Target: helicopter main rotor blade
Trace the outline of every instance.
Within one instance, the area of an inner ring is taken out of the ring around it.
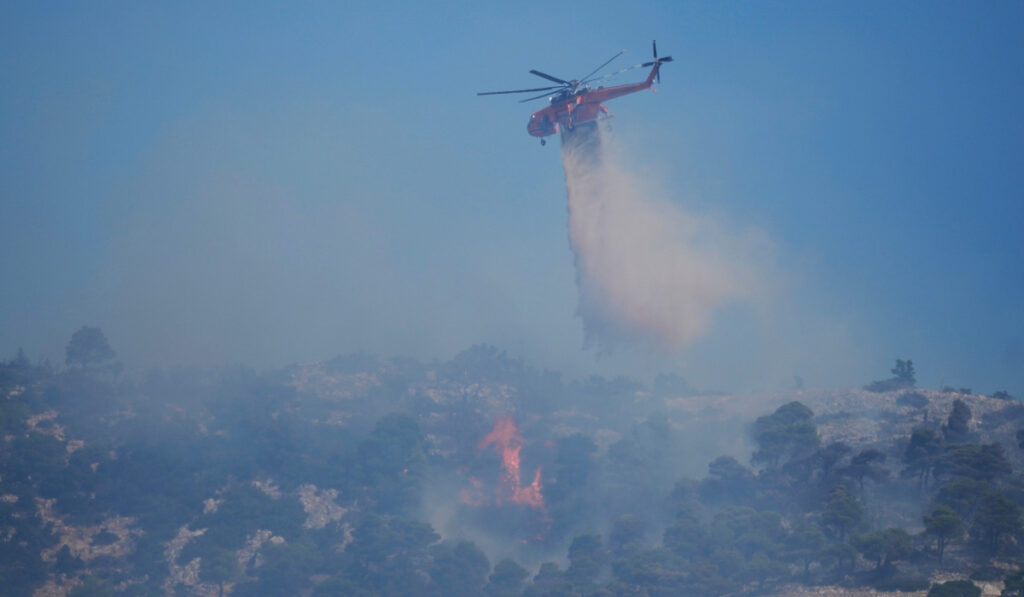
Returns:
[[[545,93],[540,95],[533,97],[525,99],[519,101],[519,103],[523,103],[531,101],[552,95],[549,93]]]
[[[643,67],[644,65],[638,63],[607,74],[583,80],[582,83],[586,84],[603,81],[614,77],[631,70]]]
[[[626,50],[620,50],[620,51],[598,67],[579,80],[584,81],[598,72],[606,66],[615,59],[623,54]]]
[[[563,85],[570,85],[570,82],[560,79],[539,71],[535,70],[530,70],[529,72],[535,75]]]
[[[547,91],[560,88],[562,86],[551,86],[549,87],[541,88],[537,88],[517,90],[503,91],[481,92],[476,93],[479,96],[485,95],[508,94],[521,93],[541,91]]]

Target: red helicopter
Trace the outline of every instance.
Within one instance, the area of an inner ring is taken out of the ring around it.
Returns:
[[[530,73],[558,84],[550,87],[504,91],[482,92],[476,95],[489,95],[523,93],[542,91],[546,93],[520,101],[527,102],[548,96],[550,102],[549,106],[532,114],[527,128],[530,135],[540,137],[542,146],[546,143],[545,137],[558,133],[560,129],[571,131],[579,124],[597,119],[601,114],[608,115],[608,110],[601,102],[649,88],[655,80],[660,83],[660,64],[674,60],[669,56],[658,58],[655,40],[652,44],[654,60],[625,68],[611,74],[595,77],[598,72],[622,54],[624,50],[618,53],[584,77],[568,81],[531,69]],[[645,82],[607,87],[592,88],[591,84],[617,75],[633,68],[643,68],[653,66]]]

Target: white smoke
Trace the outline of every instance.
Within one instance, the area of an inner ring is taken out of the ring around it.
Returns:
[[[580,299],[578,312],[583,321],[587,346],[596,344],[603,352],[622,342],[641,342],[666,351],[682,349],[709,330],[717,308],[752,295],[756,283],[753,243],[748,235],[726,232],[710,217],[688,213],[655,190],[653,185],[626,170],[608,146],[610,139],[598,126],[573,132],[578,138],[563,139],[562,153],[568,193],[569,239],[575,258]]]

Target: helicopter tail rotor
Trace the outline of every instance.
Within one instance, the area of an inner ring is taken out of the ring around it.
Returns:
[[[644,68],[657,65],[659,68],[656,74],[656,81],[660,84],[660,64],[673,61],[672,56],[666,56],[659,59],[657,51],[656,40],[652,40],[652,51],[654,60],[649,62],[644,63],[640,66],[644,67]]]

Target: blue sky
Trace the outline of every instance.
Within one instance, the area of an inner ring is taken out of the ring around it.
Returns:
[[[260,3],[5,3],[0,9],[0,351],[60,360],[68,337],[82,324],[101,326],[124,362],[136,368],[194,362],[245,362],[262,368],[356,351],[445,359],[473,343],[486,342],[567,375],[678,372],[702,388],[784,387],[797,374],[813,385],[858,384],[885,376],[895,358],[914,358],[921,383],[1024,394],[1024,251],[1021,240],[1024,139],[1024,6],[1018,2],[496,3],[343,2],[297,5]],[[724,308],[709,334],[687,350],[668,355],[624,347],[605,357],[583,349],[572,255],[567,242],[564,180],[556,144],[543,148],[524,131],[529,113],[544,103],[518,104],[513,97],[476,97],[477,91],[538,86],[531,67],[565,78],[580,76],[622,48],[621,66],[647,60],[652,37],[672,56],[657,94],[641,93],[612,101],[613,135],[634,170],[686,211],[711,215],[724,226],[768,239],[775,289],[770,300]]]

